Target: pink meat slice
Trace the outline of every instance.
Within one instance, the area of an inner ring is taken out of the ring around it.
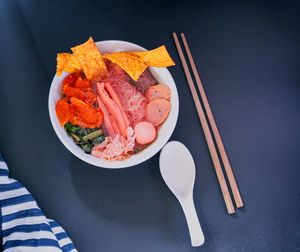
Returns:
[[[148,67],[141,75],[137,81],[131,80],[130,79],[130,83],[134,84],[138,91],[141,91],[143,93],[151,86],[156,85],[157,83],[156,79],[153,76]]]
[[[147,99],[146,98],[141,92],[137,91],[137,90],[134,86],[127,82],[122,80],[111,80],[110,83],[115,92],[118,96],[123,107],[128,117],[130,124],[134,126],[134,125],[143,120],[146,114]]]
[[[109,82],[105,82],[105,87],[107,91],[111,97],[117,105],[119,108],[121,112],[123,118],[125,122],[127,127],[131,124],[130,123],[126,113],[117,94],[116,93]]]
[[[117,125],[118,129],[119,129],[122,136],[126,137],[127,133],[126,134],[127,126],[123,118],[122,114],[120,110],[114,101],[114,100],[111,99],[109,95],[104,88],[104,84],[103,82],[101,83],[97,83],[97,91],[102,100],[110,114],[111,114]]]
[[[98,104],[103,113],[104,117],[104,125],[107,132],[109,136],[114,137],[116,136],[116,133],[112,125],[112,122],[108,111],[106,107],[103,102],[99,96],[97,96],[97,98]]]
[[[115,138],[110,137],[106,137],[106,139],[100,144],[92,148],[92,155],[99,158],[107,160],[123,160],[129,158],[133,152],[135,143],[135,135],[133,129],[130,127],[127,128],[127,133],[126,138],[123,136],[118,135],[117,134]]]
[[[109,72],[109,78],[105,81],[109,81],[113,79],[117,80],[121,80],[126,81],[128,82],[131,78],[123,69],[116,64],[115,64],[110,61],[105,59],[105,62]]]
[[[115,120],[111,114],[110,116],[112,124],[112,126],[114,130],[116,133],[116,135],[121,135],[121,132]]]

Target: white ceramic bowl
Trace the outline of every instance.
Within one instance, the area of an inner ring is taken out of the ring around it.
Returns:
[[[57,135],[61,141],[69,151],[82,160],[90,164],[100,167],[113,169],[116,168],[124,168],[139,164],[147,160],[159,152],[161,148],[165,145],[171,136],[176,125],[179,111],[179,102],[177,90],[175,83],[169,71],[165,68],[151,68],[150,70],[159,83],[167,84],[171,90],[171,101],[172,107],[169,116],[160,128],[156,140],[144,150],[136,154],[132,155],[129,159],[121,161],[108,161],[97,158],[89,154],[84,153],[82,149],[73,142],[72,138],[68,136],[63,127],[61,127],[56,116],[55,107],[57,102],[62,96],[62,84],[63,80],[69,73],[63,73],[59,78],[55,75],[50,88],[48,105],[49,107],[50,120]],[[114,40],[108,40],[95,43],[102,53],[121,51],[145,51],[146,49],[135,44],[129,42]]]

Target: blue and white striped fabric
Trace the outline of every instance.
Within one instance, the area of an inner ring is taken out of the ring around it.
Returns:
[[[66,233],[60,225],[56,221],[46,218],[33,197],[21,183],[9,177],[9,170],[0,153],[0,195],[1,227],[2,249],[6,252],[38,252],[36,251],[47,252],[75,252],[77,251]]]

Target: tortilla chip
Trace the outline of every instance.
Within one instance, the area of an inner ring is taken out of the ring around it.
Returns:
[[[69,60],[71,55],[67,53],[59,53],[56,58],[57,62],[56,67],[56,73],[59,77],[62,74],[63,70],[67,64]]]
[[[57,68],[56,72],[59,77],[63,71],[71,73],[82,71],[80,65],[78,61],[74,55],[69,53],[60,53],[58,54],[57,55]]]
[[[137,81],[140,76],[145,70],[148,66],[140,57],[131,53],[123,52],[117,52],[115,53],[105,54],[102,56],[106,59],[107,59],[121,67],[133,80]]]
[[[175,64],[174,62],[168,53],[165,46],[164,45],[155,49],[147,51],[141,52],[131,52],[134,54],[140,57],[147,65],[155,67],[165,67],[174,66]]]
[[[141,52],[118,52],[106,54],[103,55],[104,58],[107,59],[116,64],[124,70],[133,80],[137,81],[142,73],[144,72],[146,68],[150,66],[157,67],[166,67],[176,65],[168,53],[165,46],[161,46],[153,50]]]
[[[104,78],[108,76],[108,71],[102,56],[99,50],[96,46],[91,36],[86,42],[80,45],[76,46],[70,49],[73,51],[74,55],[78,61],[85,75],[88,80],[99,80]]]
[[[83,70],[82,69],[80,65],[80,63],[76,57],[72,54],[71,55],[71,56],[69,60],[67,65],[65,66],[64,71],[71,73],[79,72]]]

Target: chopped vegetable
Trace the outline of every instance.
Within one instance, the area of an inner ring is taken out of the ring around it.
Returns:
[[[63,90],[63,94],[67,95],[65,96],[72,98],[70,97],[75,97],[82,100],[84,99],[84,95],[85,96],[83,91],[77,88],[72,87],[68,86],[64,86]]]
[[[65,131],[66,129],[67,133],[72,134],[72,133],[76,134],[81,128],[77,126],[70,124],[72,123],[67,123],[64,125]]]
[[[104,135],[100,135],[100,136],[94,139],[93,141],[93,145],[97,145],[101,143],[105,140],[105,136]]]
[[[79,146],[87,153],[91,153],[92,148],[97,145],[101,143],[105,140],[105,136],[103,134],[103,130],[100,128],[82,128],[77,126],[70,123],[66,123],[64,127],[67,133],[74,139],[75,143]]]
[[[78,74],[74,73],[72,74],[70,74],[64,79],[63,84],[64,86],[68,85],[69,86],[73,85],[78,77]]]
[[[71,135],[74,139],[76,142],[80,142],[80,138],[76,135],[72,133]]]
[[[78,77],[75,82],[74,86],[77,88],[82,89],[90,88],[91,87],[91,83],[86,79],[81,77]]]
[[[86,142],[82,144],[80,144],[80,146],[84,151],[84,152],[89,154],[90,152],[91,154],[91,148],[92,150],[91,144],[87,142]]]
[[[81,100],[75,97],[71,97],[70,101],[74,108],[72,111],[73,112],[70,121],[72,124],[80,126],[86,128],[90,128],[99,127],[102,125],[103,121],[103,113],[98,109],[93,108],[93,107]]]
[[[93,140],[103,134],[103,133],[102,129],[98,129],[100,130],[97,130],[87,135],[82,137],[82,140],[86,142],[88,140]]]
[[[57,117],[59,121],[62,126],[69,121],[70,117],[70,113],[69,106],[67,102],[63,100],[59,100],[56,105],[56,111]]]

